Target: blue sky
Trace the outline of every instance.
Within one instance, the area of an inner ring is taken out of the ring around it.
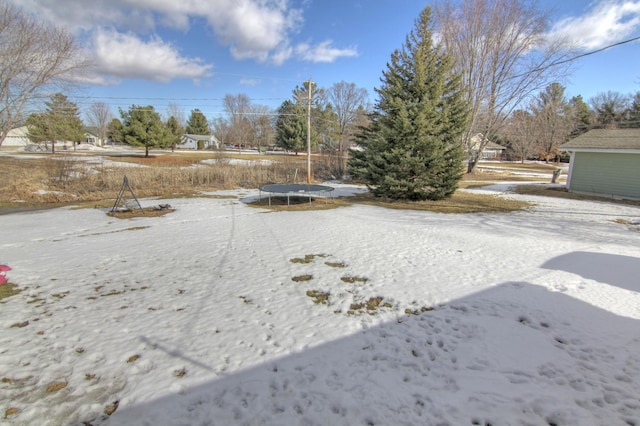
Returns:
[[[343,80],[368,90],[371,102],[375,100],[374,91],[393,50],[400,47],[422,9],[432,1],[425,0],[93,0],[89,8],[85,0],[9,0],[45,19],[66,26],[75,34],[92,56],[96,69],[81,90],[71,95],[81,108],[96,100],[108,103],[116,114],[118,107],[128,108],[132,104],[153,105],[164,115],[168,102],[174,102],[187,114],[198,107],[209,119],[223,115],[222,98],[227,94],[247,94],[255,103],[276,107],[289,98],[295,86],[310,78],[324,88]],[[640,0],[538,0],[540,8],[553,10],[551,31],[569,36],[583,47],[581,52],[592,51],[620,41],[640,36]],[[576,60],[570,80],[564,82],[567,96],[581,95],[587,100],[598,93],[610,90],[628,94],[640,91],[640,42],[636,41]]]

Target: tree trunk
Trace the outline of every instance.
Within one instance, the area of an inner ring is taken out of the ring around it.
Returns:
[[[467,173],[469,174],[473,172],[478,162],[479,158],[479,156],[478,155],[474,153],[468,161],[467,166]]]

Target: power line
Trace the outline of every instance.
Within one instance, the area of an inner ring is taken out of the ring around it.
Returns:
[[[81,99],[89,99],[87,100],[96,99],[125,100],[154,100],[177,101],[224,101],[226,98],[187,98],[165,97],[125,97],[103,96],[74,96],[74,98]],[[281,100],[284,98],[250,98],[251,101]]]
[[[640,40],[640,36],[638,36],[633,38],[621,41],[592,51],[577,55],[573,57],[551,63],[550,66],[560,65],[564,63],[570,62],[575,60],[601,52],[605,50],[635,41]]]
[[[584,53],[568,58],[560,60],[555,61],[545,66],[538,67],[532,70],[506,78],[509,80],[515,79],[532,73],[533,72],[541,71],[552,67],[560,65],[577,60],[578,59],[598,53],[614,47],[640,40],[640,36],[639,36],[608,45],[598,49]]]

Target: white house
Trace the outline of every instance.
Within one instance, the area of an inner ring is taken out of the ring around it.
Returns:
[[[23,126],[12,129],[8,132],[6,137],[2,145],[4,147],[25,147],[31,143],[28,137],[28,130],[27,126]]]
[[[181,142],[175,148],[182,149],[204,150],[207,149],[218,149],[220,145],[218,140],[212,135],[204,135],[184,134],[181,138]]]
[[[103,146],[105,141],[104,141],[98,136],[97,136],[99,132],[97,127],[85,127],[83,130],[85,139],[81,143],[91,144],[97,146]]]
[[[486,143],[480,155],[480,159],[488,159],[501,158],[502,155],[506,148],[491,141],[489,141],[480,133],[479,133],[471,137],[471,141],[473,145],[473,150],[477,152],[480,148],[482,142]]]

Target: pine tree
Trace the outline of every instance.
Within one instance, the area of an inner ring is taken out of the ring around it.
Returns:
[[[113,118],[107,127],[107,138],[114,143],[119,142],[124,142],[124,138],[122,132],[123,126],[121,121],[117,118]]]
[[[48,107],[45,112],[31,115],[27,121],[30,140],[36,143],[47,142],[52,142],[52,152],[55,152],[55,141],[68,141],[74,144],[81,141],[84,137],[83,124],[79,116],[78,108],[76,104],[68,100],[67,96],[60,93],[56,93],[44,104]]]
[[[570,104],[573,110],[573,130],[570,136],[572,137],[576,137],[588,131],[591,125],[591,114],[588,106],[580,94],[571,98]]]
[[[431,11],[428,6],[421,13],[402,48],[393,53],[381,80],[383,85],[376,90],[379,96],[374,112],[370,115],[371,123],[357,135],[356,140],[362,151],[353,150],[348,165],[352,176],[365,182],[374,195],[393,199],[414,200],[436,200],[446,198],[454,193],[463,172],[463,149],[460,141],[468,116],[468,106],[462,97],[460,77],[453,72],[451,58],[433,43]]]
[[[182,127],[177,119],[173,116],[170,116],[165,125],[169,134],[170,141],[170,145],[173,150],[180,141],[182,136],[185,132],[183,127]]]
[[[198,109],[191,110],[191,112],[186,124],[186,133],[196,135],[210,135],[211,133],[207,120],[204,114]]]
[[[293,151],[297,154],[300,151],[304,149],[306,137],[306,131],[305,112],[300,106],[286,99],[282,104],[278,110],[278,117],[276,123],[276,144],[284,149]]]
[[[125,142],[133,146],[145,146],[145,157],[149,157],[149,148],[168,148],[171,144],[171,139],[168,131],[161,119],[159,114],[155,111],[153,106],[140,106],[132,105],[128,111],[120,110],[123,125],[122,134]]]

